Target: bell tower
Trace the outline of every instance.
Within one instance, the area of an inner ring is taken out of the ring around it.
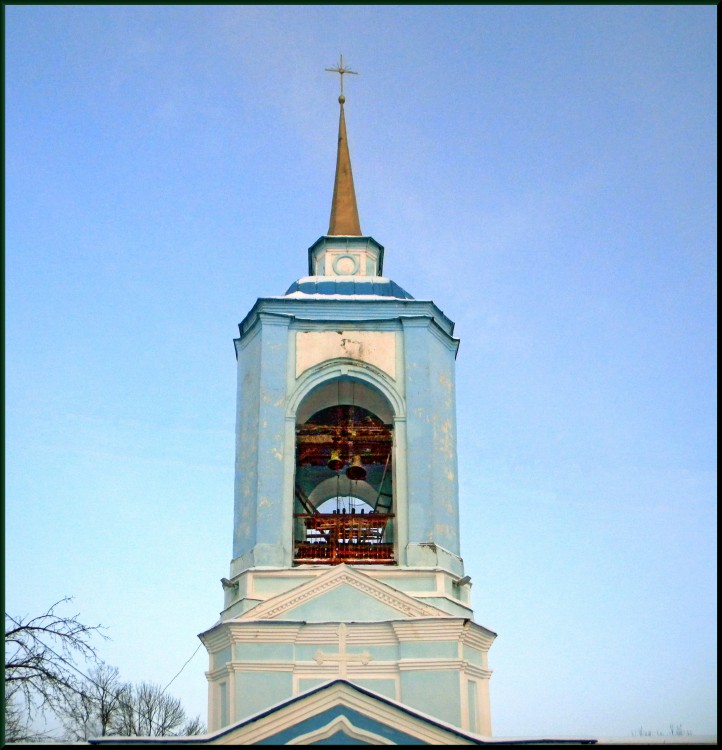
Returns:
[[[337,160],[329,228],[308,250],[308,275],[293,282],[284,295],[260,298],[240,324],[235,344],[238,374],[233,555],[228,578],[223,578],[224,604],[218,623],[200,636],[209,652],[209,730],[219,729],[323,683],[341,678],[473,733],[491,734],[487,653],[496,634],[473,622],[469,580],[460,557],[455,402],[455,359],[459,344],[452,321],[430,300],[417,300],[383,274],[384,247],[362,233],[354,188],[344,110],[343,75],[354,74],[341,60],[333,69],[341,81]]]

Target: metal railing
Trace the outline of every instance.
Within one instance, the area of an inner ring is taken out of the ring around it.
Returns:
[[[294,563],[305,563],[338,564],[343,562],[355,564],[394,564],[393,543],[389,541],[391,527],[389,523],[394,514],[353,514],[339,513],[327,514],[315,513],[313,514],[298,514],[294,517],[302,523],[306,538],[297,541],[295,546]]]

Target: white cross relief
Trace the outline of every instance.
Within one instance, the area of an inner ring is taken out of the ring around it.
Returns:
[[[339,677],[347,677],[347,666],[349,662],[353,662],[360,663],[364,665],[368,664],[372,659],[371,655],[367,652],[358,653],[356,654],[348,653],[346,649],[346,627],[345,623],[341,623],[337,632],[339,636],[339,654],[326,654],[320,650],[314,655],[314,659],[320,666],[327,662],[338,662],[339,666]]]

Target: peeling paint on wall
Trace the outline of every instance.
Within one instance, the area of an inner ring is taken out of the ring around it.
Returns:
[[[315,365],[328,360],[343,357],[354,359],[374,365],[394,379],[396,378],[396,333],[387,331],[300,331],[296,333],[296,377]]]

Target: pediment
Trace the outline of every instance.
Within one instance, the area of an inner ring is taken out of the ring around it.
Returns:
[[[210,735],[205,741],[211,744],[263,744],[286,745],[340,744],[395,745],[418,744],[484,744],[482,739],[441,721],[346,681],[335,680],[277,705],[270,709]]]
[[[235,619],[240,620],[255,620],[298,619],[308,621],[379,621],[404,618],[452,617],[447,613],[436,607],[420,602],[412,597],[355,569],[343,564],[335,566],[314,579],[262,603]]]

